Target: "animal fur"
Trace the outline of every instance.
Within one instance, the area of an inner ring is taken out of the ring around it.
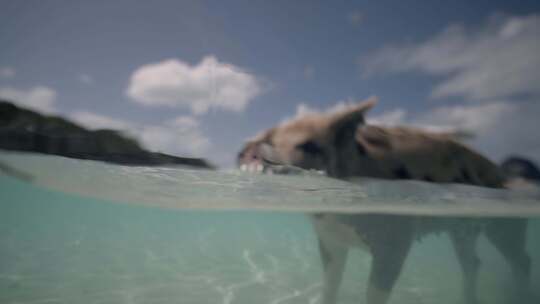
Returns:
[[[269,164],[282,164],[325,171],[329,176],[342,179],[359,176],[389,179],[410,179],[441,183],[459,183],[496,188],[504,187],[505,179],[500,169],[486,158],[457,141],[453,134],[439,134],[401,127],[389,128],[367,125],[364,119],[365,112],[375,105],[376,99],[371,99],[353,107],[333,114],[312,114],[284,123],[262,133],[247,143],[238,155],[238,164],[244,168],[255,168],[259,171],[269,170]],[[373,256],[367,295],[367,304],[383,304],[387,302],[413,241],[423,234],[442,230],[449,234],[463,273],[463,291],[466,304],[477,303],[476,284],[480,262],[475,251],[476,241],[481,231],[502,254],[510,264],[516,280],[516,289],[522,291],[529,288],[530,259],[525,250],[526,219],[496,218],[489,219],[457,218],[433,218],[396,215],[366,214],[351,215],[324,213],[311,216],[318,239],[324,273],[323,304],[332,304],[336,302],[348,250],[356,246],[367,248]]]

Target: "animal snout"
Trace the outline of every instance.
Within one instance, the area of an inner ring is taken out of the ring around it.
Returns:
[[[255,173],[281,173],[283,165],[273,148],[269,143],[250,143],[237,155],[237,164],[240,170]]]
[[[259,150],[258,145],[249,145],[241,151],[238,155],[237,160],[237,164],[241,171],[245,171],[252,172],[256,173],[263,172],[264,168],[263,160],[258,150]]]

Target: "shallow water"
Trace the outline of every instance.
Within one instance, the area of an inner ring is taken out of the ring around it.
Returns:
[[[331,208],[331,202],[315,200],[320,195],[335,195],[342,184],[311,176],[288,179],[286,184],[278,184],[282,177],[258,177],[232,173],[199,172],[190,170],[123,167],[52,157],[29,155],[1,154],[0,161],[34,176],[32,184],[0,173],[0,303],[281,303],[318,303],[322,282],[321,266],[316,240],[308,218],[300,211],[310,206]],[[431,235],[414,246],[392,296],[391,303],[460,303],[461,274],[448,238],[444,235]],[[511,284],[510,270],[498,253],[482,238],[477,246],[482,263],[479,283],[479,292],[482,303],[504,303],[506,292]],[[350,255],[338,303],[363,303],[370,258],[369,253],[358,250]],[[452,210],[476,215],[491,213],[481,207],[490,200],[502,206],[508,202],[497,200],[501,193],[486,192],[471,187],[445,189],[449,202],[437,206],[442,210]],[[529,222],[528,250],[533,260],[533,289],[540,287],[540,219]],[[537,215],[532,194],[511,202],[508,213]],[[480,203],[473,208],[457,208],[451,199],[458,198],[461,190],[474,202]],[[307,198],[301,208],[291,209],[281,208],[289,199],[288,194]],[[428,192],[409,193],[406,202],[410,208],[415,199],[430,200]],[[378,195],[372,183],[365,192],[352,194],[371,198]],[[280,204],[241,210],[245,205],[271,203],[278,198]],[[193,205],[206,196],[214,200],[198,210]],[[220,195],[231,208],[212,208]],[[198,178],[200,186],[182,187],[182,183]],[[433,212],[434,208],[425,208],[410,213]],[[399,192],[387,191],[385,195],[400,197]],[[157,206],[167,208],[154,208],[150,202],[153,195]],[[257,185],[274,182],[268,189]],[[330,192],[316,192],[318,188]],[[343,206],[351,205],[344,200]]]

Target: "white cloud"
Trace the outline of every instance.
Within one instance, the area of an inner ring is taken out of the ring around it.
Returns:
[[[193,66],[181,60],[171,59],[139,67],[131,76],[130,82],[126,93],[133,101],[150,106],[186,107],[191,109],[194,114],[204,114],[211,108],[218,108],[238,112],[243,111],[250,101],[261,92],[261,87],[255,76],[236,66],[218,61],[214,56],[208,56],[203,58],[199,64]]]
[[[439,98],[454,96],[463,96],[470,100],[501,99],[523,94],[540,95],[540,43],[540,14],[520,17],[505,17],[493,18],[486,24],[479,28],[466,28],[460,25],[451,25],[438,35],[421,43],[398,46],[388,46],[361,60],[366,76],[375,74],[400,72],[414,70],[422,71],[428,74],[446,76],[446,78],[432,90],[432,97]]]
[[[210,140],[204,135],[200,129],[199,123],[195,118],[188,116],[180,116],[174,119],[158,124],[140,124],[87,111],[77,111],[70,114],[69,117],[78,123],[92,130],[99,129],[113,129],[122,131],[134,138],[140,140],[144,147],[152,151],[158,151],[175,155],[188,156],[200,156],[206,152],[211,145]]]
[[[416,121],[421,124],[434,125],[445,127],[454,127],[459,129],[481,134],[488,133],[499,125],[501,121],[508,121],[512,118],[515,119],[518,117],[514,117],[517,107],[509,103],[501,102],[492,103],[477,105],[463,105],[440,107],[423,114],[416,118]]]
[[[55,103],[57,95],[56,91],[46,86],[37,86],[27,89],[17,89],[13,87],[0,87],[0,98],[13,102],[19,106],[45,113],[52,113],[56,112]]]
[[[0,78],[12,78],[15,76],[16,72],[13,68],[9,67],[0,67]]]
[[[91,130],[102,129],[127,130],[135,128],[131,123],[127,121],[106,116],[87,111],[75,111],[68,116],[72,119],[83,126]]]
[[[454,127],[458,129],[472,132],[476,137],[469,143],[495,160],[499,160],[513,154],[521,154],[540,162],[540,138],[536,132],[539,128],[538,115],[540,111],[540,104],[536,101],[521,102],[509,101],[503,101],[476,105],[441,107],[420,115],[416,118],[416,122],[422,124],[430,124]]]
[[[79,81],[83,84],[87,85],[91,85],[94,84],[94,80],[92,76],[83,73],[79,75]]]
[[[321,111],[313,107],[312,107],[305,103],[300,103],[299,105],[298,103],[296,110],[295,117],[301,117],[309,114],[322,112]]]
[[[362,62],[365,76],[412,71],[418,71],[443,79],[432,88],[431,93],[432,98],[462,97],[460,104],[437,107],[415,115],[394,116],[404,123],[432,128],[453,128],[472,132],[477,136],[469,143],[497,160],[512,154],[521,154],[540,162],[540,137],[536,134],[540,127],[540,57],[540,14],[525,16],[495,16],[482,26],[475,28],[468,28],[461,25],[451,25],[437,35],[423,42],[397,46],[388,46],[364,58]]]
[[[317,108],[309,105],[306,103],[301,103],[297,105],[296,112],[294,117],[296,118],[311,114],[324,113],[332,113],[341,111],[353,106],[358,103],[351,99],[344,101],[339,101],[335,103],[331,106],[324,109]]]
[[[366,120],[368,124],[390,127],[406,126],[431,132],[440,133],[454,133],[456,137],[467,138],[477,133],[476,125],[468,120],[462,120],[457,114],[461,108],[457,107],[458,109],[451,107],[446,108],[438,108],[435,110],[425,113],[419,117],[412,115],[405,109],[399,108],[381,113],[377,115],[367,115]],[[447,118],[447,111],[455,114],[450,116],[455,119]],[[465,116],[471,118],[474,116],[469,114]],[[466,112],[467,109],[462,109],[462,112]],[[443,119],[438,119],[439,117],[443,117]]]
[[[156,151],[167,152],[176,154],[200,156],[206,152],[211,145],[210,140],[201,133],[198,121],[191,117],[181,116],[173,120],[168,121],[161,125],[154,125],[144,126],[139,132],[140,138],[144,145]]]
[[[369,115],[366,118],[367,122],[371,124],[380,125],[391,126],[395,126],[400,125],[405,123],[407,115],[407,111],[403,109],[399,108],[375,116]]]

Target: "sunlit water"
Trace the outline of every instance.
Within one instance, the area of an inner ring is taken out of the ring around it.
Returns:
[[[0,153],[0,162],[32,176],[32,181],[24,181],[11,174],[0,174],[0,303],[242,303],[318,303],[321,291],[322,272],[315,234],[304,212],[309,210],[349,212],[379,211],[418,214],[508,215],[539,217],[540,213],[535,193],[519,194],[456,186],[434,187],[421,183],[387,183],[367,180],[352,184],[326,179],[314,173],[297,176],[257,176],[232,172],[211,172],[165,168],[124,167],[56,157]],[[442,234],[427,237],[413,247],[391,299],[391,303],[461,303],[461,273],[448,237]],[[506,292],[511,284],[510,270],[502,258],[482,237],[477,247],[482,264],[479,282],[479,292],[482,303],[504,303]],[[363,303],[371,257],[367,252],[357,250],[350,255],[337,303]],[[537,293],[540,286],[540,220],[530,220],[528,237],[528,251],[533,261],[532,284]]]

